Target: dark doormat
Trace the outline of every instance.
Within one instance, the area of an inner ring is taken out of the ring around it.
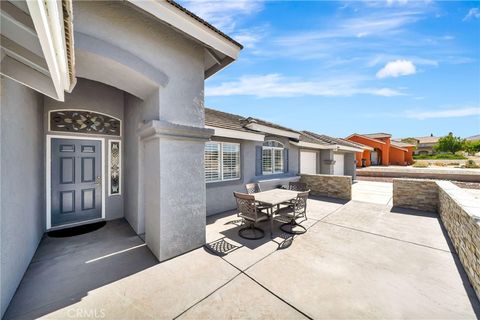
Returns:
[[[54,238],[59,238],[70,237],[88,233],[99,229],[105,226],[106,225],[106,221],[100,221],[102,222],[98,222],[90,224],[73,227],[59,230],[51,231],[47,233],[48,236]]]

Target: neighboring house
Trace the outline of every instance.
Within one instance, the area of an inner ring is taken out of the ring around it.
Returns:
[[[480,135],[476,135],[472,136],[465,138],[466,141],[480,141]]]
[[[1,201],[1,311],[3,315],[34,254],[45,231],[102,220],[125,218],[137,234],[144,234],[147,245],[160,262],[199,247],[205,243],[205,219],[206,215],[204,157],[205,143],[214,132],[204,127],[204,80],[237,59],[241,45],[172,1],[63,1],[1,1],[1,159],[0,197]]]
[[[272,123],[251,117],[246,118],[241,116],[205,108],[205,121],[206,127],[214,130],[214,135],[205,147],[205,168],[207,216],[235,208],[235,203],[232,195],[234,191],[245,192],[245,183],[258,182],[263,191],[271,189],[299,179],[298,173],[315,173],[349,175],[355,178],[355,153],[362,150],[348,142],[325,136],[316,137],[314,133],[300,132]]]
[[[416,145],[397,141],[391,140],[391,135],[386,133],[362,134],[354,133],[346,138],[347,140],[361,144],[370,147],[370,149],[366,149],[361,153],[357,155],[357,167],[375,165],[408,165],[413,163],[413,150]]]
[[[437,144],[440,137],[434,136],[433,135],[422,137],[415,137],[416,140],[417,138],[418,143],[414,152],[415,155],[430,155],[435,154],[435,151],[434,146]]]

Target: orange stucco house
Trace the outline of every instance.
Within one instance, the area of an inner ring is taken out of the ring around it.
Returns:
[[[386,133],[362,134],[358,134],[354,133],[346,138],[347,140],[371,147],[369,149],[365,148],[364,151],[356,154],[357,166],[358,167],[374,165],[382,165],[386,166],[391,165],[409,165],[413,163],[413,153],[414,145],[398,141],[391,140],[391,135]]]

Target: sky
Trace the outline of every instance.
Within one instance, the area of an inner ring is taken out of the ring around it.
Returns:
[[[413,1],[403,0],[338,2],[334,1],[267,1],[233,0],[227,1],[189,0],[180,3],[244,45],[238,60],[208,79],[205,85],[205,106],[227,112],[260,118],[298,130],[307,130],[343,138],[353,133],[387,132],[397,137],[444,135],[452,131],[456,136],[466,137],[480,133],[480,1]]]

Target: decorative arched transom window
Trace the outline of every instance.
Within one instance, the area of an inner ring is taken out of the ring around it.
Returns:
[[[284,144],[278,141],[274,140],[268,140],[263,143],[262,152],[262,172],[264,175],[267,174],[284,173]]]

